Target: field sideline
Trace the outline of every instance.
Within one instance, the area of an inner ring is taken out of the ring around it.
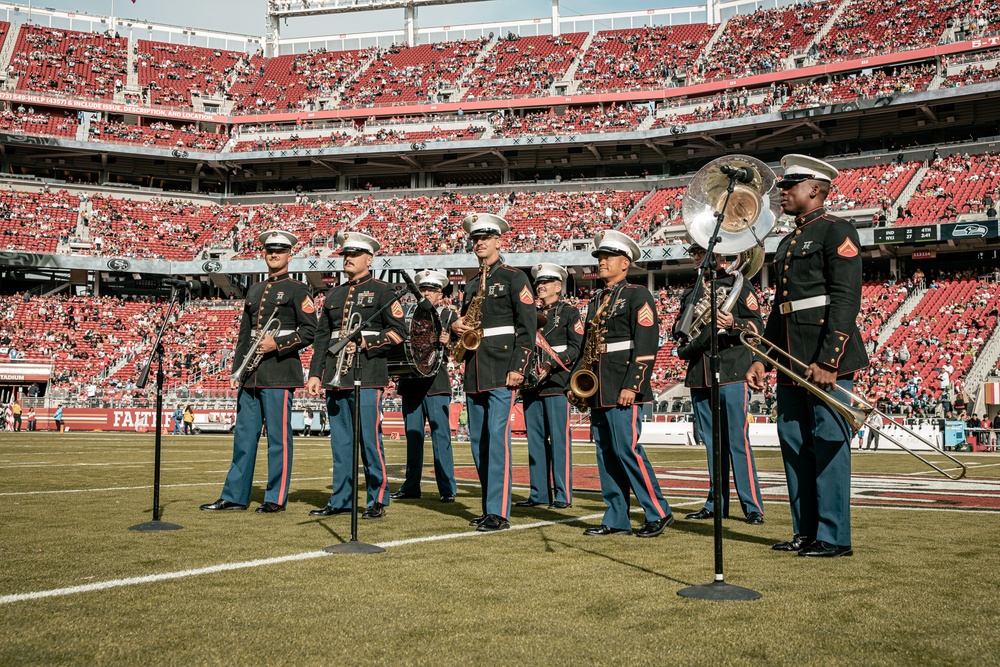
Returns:
[[[677,597],[680,587],[712,581],[712,523],[684,521],[683,514],[700,506],[705,491],[704,454],[692,447],[652,447],[647,449],[678,521],[658,539],[586,538],[581,529],[599,523],[604,506],[592,482],[593,445],[575,446],[575,506],[565,511],[514,508],[511,531],[482,536],[466,525],[480,509],[468,443],[454,443],[460,478],[458,503],[439,504],[433,481],[425,478],[422,500],[393,502],[384,520],[359,522],[360,540],[384,544],[387,553],[368,556],[329,556],[320,549],[349,538],[350,516],[316,520],[307,511],[324,504],[329,493],[330,453],[325,438],[297,439],[289,511],[275,515],[200,512],[197,505],[217,498],[232,450],[228,436],[165,437],[161,496],[162,520],[181,524],[184,530],[149,534],[126,529],[151,518],[153,436],[109,433],[3,434],[0,441],[0,665],[105,664],[556,664],[761,664],[980,665],[1000,663],[1000,575],[994,565],[1000,545],[1000,455],[960,455],[971,466],[969,479],[951,483],[902,452],[854,454],[854,558],[817,561],[771,551],[769,545],[791,535],[778,451],[758,451],[767,523],[753,527],[735,519],[724,521],[726,581],[759,590],[764,598],[748,603],[709,603]],[[389,440],[385,452],[394,489],[402,477],[406,446]],[[526,479],[526,448],[514,447],[515,482]],[[261,450],[256,475],[259,481],[267,469]],[[254,488],[254,506],[264,497],[261,481]],[[527,489],[518,485],[514,500],[526,498]]]

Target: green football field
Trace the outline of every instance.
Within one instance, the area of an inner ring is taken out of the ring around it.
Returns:
[[[678,521],[658,539],[584,537],[583,528],[599,524],[604,505],[594,487],[594,446],[579,443],[574,450],[576,493],[571,510],[514,509],[511,531],[480,535],[467,525],[481,505],[467,442],[454,444],[460,480],[458,503],[440,504],[433,481],[425,476],[422,500],[393,502],[384,520],[359,522],[360,539],[387,547],[378,555],[326,555],[321,549],[350,539],[350,517],[309,518],[308,510],[324,505],[329,494],[331,455],[325,438],[296,439],[293,484],[286,513],[200,512],[197,505],[217,499],[230,460],[231,440],[225,436],[164,437],[160,518],[184,526],[178,531],[139,533],[127,528],[152,518],[153,436],[109,433],[1,434],[0,442],[0,664],[279,665],[651,664],[664,665],[1000,665],[1000,454],[961,454],[970,465],[969,479],[952,483],[900,451],[854,454],[854,557],[816,561],[770,550],[770,545],[792,535],[778,451],[756,452],[766,501],[766,524],[754,527],[736,519],[724,520],[726,581],[760,591],[764,597],[754,602],[708,602],[680,598],[676,591],[714,578],[712,524],[682,519],[702,503],[705,461],[701,451],[687,446],[647,448]],[[401,480],[406,448],[396,440],[385,444],[393,490]],[[252,507],[262,500],[266,460],[260,447]],[[515,444],[515,482],[526,480],[527,448]],[[528,496],[522,483],[515,487],[515,502]]]

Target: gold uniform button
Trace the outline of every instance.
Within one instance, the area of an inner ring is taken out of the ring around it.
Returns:
[[[819,323],[822,324],[824,324],[825,323],[825,319],[820,319]]]
[[[836,348],[835,349],[836,352],[840,352],[842,350],[838,347]]]
[[[792,240],[790,244],[791,245],[796,245],[797,241],[796,240]]]
[[[508,347],[507,345],[504,345],[504,348],[505,350],[509,348]]]
[[[786,272],[789,268],[789,265],[787,264],[785,264],[783,268]]]
[[[795,231],[795,235],[797,236],[801,234],[801,230],[799,229]]]
[[[782,292],[782,295],[787,297],[788,295],[788,291],[786,290]]]
[[[787,283],[787,278],[783,278],[782,281],[783,283]]]

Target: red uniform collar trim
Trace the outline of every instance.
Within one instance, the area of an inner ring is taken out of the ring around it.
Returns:
[[[816,219],[825,215],[826,211],[825,207],[819,207],[809,212],[799,216],[795,220],[796,226],[800,227],[808,224]]]

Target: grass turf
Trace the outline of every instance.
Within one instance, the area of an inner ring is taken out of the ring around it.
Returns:
[[[359,521],[362,541],[383,542],[451,535],[455,538],[391,546],[384,555],[322,556],[0,605],[0,664],[529,664],[776,664],[965,665],[996,664],[1000,658],[997,553],[1000,543],[995,514],[854,508],[855,558],[816,561],[770,551],[769,545],[791,535],[786,502],[768,503],[766,524],[754,528],[736,520],[724,521],[726,580],[763,592],[762,600],[745,603],[710,603],[679,598],[677,589],[711,581],[713,574],[712,524],[680,520],[659,539],[585,538],[581,528],[599,523],[597,518],[479,536],[466,523],[480,511],[478,486],[461,484],[457,504],[439,504],[433,483],[425,482],[422,501],[393,502],[384,521]],[[329,492],[330,453],[324,439],[297,439],[289,511],[274,515],[199,512],[198,504],[217,498],[232,449],[228,437],[165,438],[161,500],[163,520],[182,524],[184,530],[151,534],[126,529],[151,518],[152,436],[107,434],[0,435],[0,596],[300,554],[312,555],[349,537],[349,515],[316,520],[307,511],[324,504]],[[598,493],[577,493],[571,510],[555,512],[542,508],[514,511],[513,526],[600,514],[604,508]],[[924,466],[903,453],[854,455],[855,472],[921,472]],[[692,448],[648,448],[657,467],[704,469],[703,454]],[[977,477],[998,477],[997,457],[965,455]],[[401,442],[386,442],[390,475],[401,475],[406,450]],[[700,494],[668,497],[677,516],[701,506]],[[762,449],[756,454],[760,470],[781,470],[778,452]],[[594,466],[593,448],[584,444],[575,451],[575,465]],[[455,443],[456,466],[472,465],[466,443]],[[525,447],[517,445],[514,463],[527,463]],[[256,478],[267,468],[261,447]],[[253,501],[263,500],[262,484],[256,485]]]

